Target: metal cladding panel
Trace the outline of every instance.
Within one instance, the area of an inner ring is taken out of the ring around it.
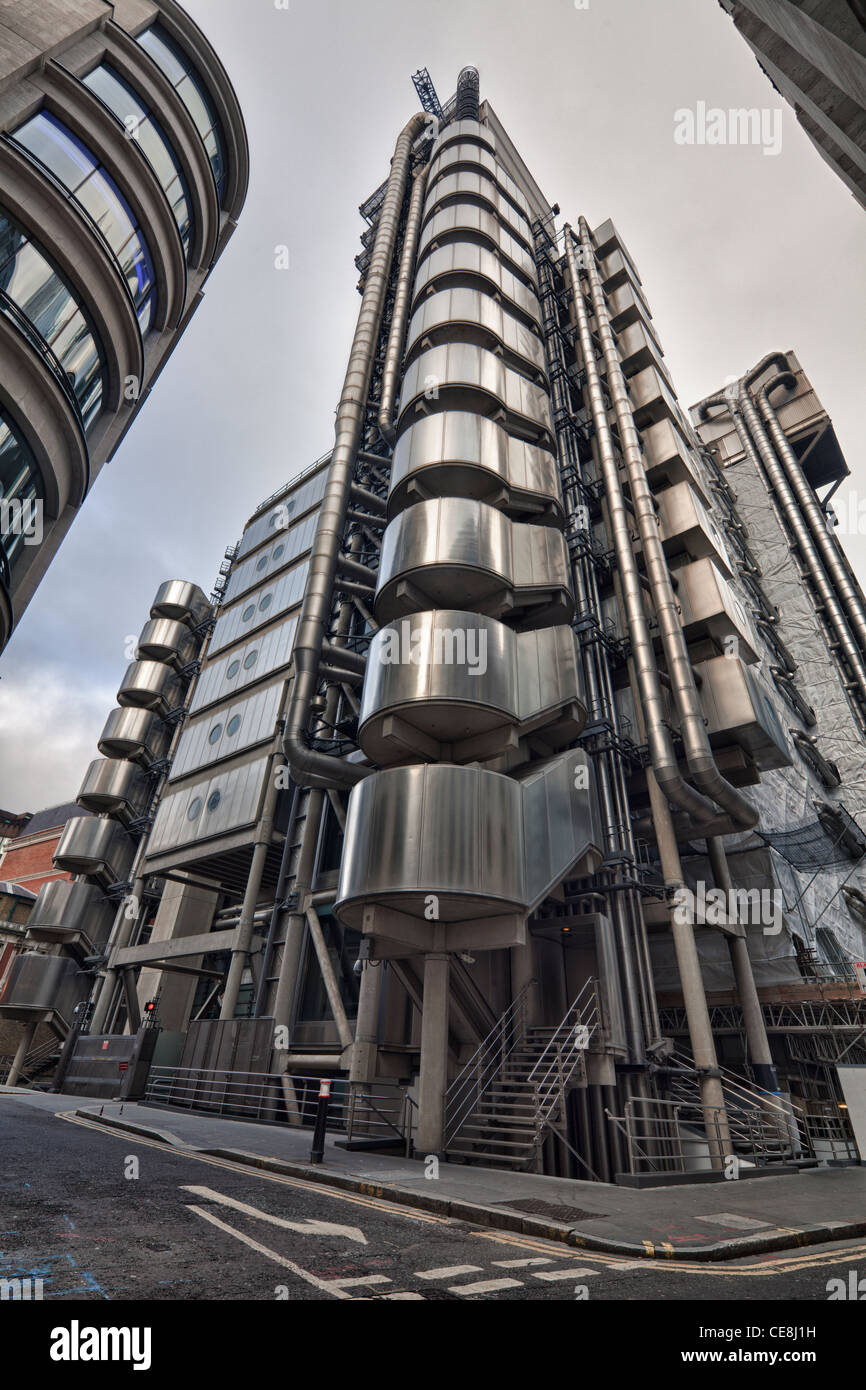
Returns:
[[[427,221],[420,236],[418,252],[419,258],[423,256],[428,246],[446,236],[453,241],[455,233],[476,233],[489,239],[498,249],[499,253],[515,265],[519,270],[537,284],[537,273],[534,260],[528,250],[502,226],[497,217],[474,204],[468,203],[450,205],[436,213]]]
[[[406,342],[407,355],[417,341],[436,330],[446,330],[453,325],[470,325],[474,328],[480,327],[496,337],[502,345],[546,377],[547,371],[545,348],[539,336],[523,322],[510,314],[504,306],[482,291],[463,286],[435,291],[418,306],[409,323]]]
[[[536,294],[506,267],[491,250],[467,242],[446,245],[430,253],[418,268],[414,284],[414,300],[417,305],[421,292],[441,278],[470,275],[479,277],[534,322],[540,324],[541,318],[540,305]]]
[[[184,622],[191,626],[197,626],[210,616],[212,611],[211,604],[199,586],[191,582],[176,579],[165,581],[159,588],[151,608],[151,617]]]
[[[318,512],[312,512],[286,530],[277,530],[272,543],[268,548],[233,567],[223,594],[222,606],[225,607],[246,591],[262,583],[274,573],[292,562],[311,547],[317,524]]]
[[[519,716],[522,722],[531,719],[536,712],[559,705],[570,699],[584,704],[583,687],[577,638],[572,629],[563,624],[528,632],[515,634],[517,647],[516,664]]]
[[[136,849],[135,842],[124,830],[120,824],[112,820],[89,817],[77,817],[67,822],[53,857],[55,867],[68,872],[93,877],[106,885],[126,880]]]
[[[645,454],[647,474],[653,487],[662,479],[673,485],[686,480],[698,492],[705,504],[710,502],[710,492],[700,464],[679,431],[670,420],[662,420],[643,429],[641,433],[641,440]]]
[[[459,141],[463,138],[480,142],[495,154],[497,147],[495,138],[490,128],[471,118],[456,121],[451,121],[435,139],[431,147],[431,159],[444,147]]]
[[[424,735],[449,746],[499,728],[504,731],[529,723],[534,730],[544,726],[546,714],[553,746],[572,742],[581,729],[570,706],[583,708],[576,639],[571,629],[564,626],[519,634],[491,618],[453,609],[418,613],[381,628],[370,645],[360,718],[362,747],[372,761],[383,765],[407,761],[407,747],[424,753]],[[479,758],[478,748],[448,748],[448,760],[460,763]],[[500,749],[495,742],[484,747],[484,757],[496,756]],[[392,729],[385,724],[390,715],[398,715],[399,727]],[[406,727],[423,735],[414,745]],[[568,720],[560,717],[568,707]]]
[[[141,630],[135,655],[141,661],[176,661],[183,665],[190,660],[195,649],[196,644],[186,624],[174,622],[171,618],[152,618]]]
[[[405,506],[412,498],[406,492],[405,483],[416,474],[423,474],[423,485],[435,488],[435,480],[428,482],[429,476],[438,471],[443,475],[442,495],[470,495],[471,482],[466,482],[458,492],[446,490],[447,479],[457,469],[462,483],[471,469],[478,480],[474,485],[481,497],[500,480],[510,488],[552,502],[561,513],[557,462],[553,453],[508,434],[497,422],[469,411],[444,411],[419,418],[402,433],[395,446],[391,477],[391,505]]]
[[[100,758],[90,762],[77,798],[77,803],[97,815],[101,813],[124,815],[142,814],[146,806],[151,788],[150,779],[133,763],[123,759]]]
[[[518,589],[545,588],[556,587],[571,592],[570,566],[566,541],[562,533],[551,527],[544,527],[525,524],[515,524],[512,537],[514,586]]]
[[[189,710],[194,713],[215,701],[227,699],[249,684],[278,669],[289,664],[299,615],[294,614],[283,622],[217,660],[207,661],[197,682]]]
[[[127,669],[117,695],[119,706],[142,708],[164,712],[175,708],[182,704],[185,685],[167,664],[157,661],[146,661],[141,660],[132,663]]]
[[[553,426],[549,397],[546,391],[512,370],[494,353],[470,343],[450,343],[429,348],[411,363],[404,374],[400,396],[399,413],[403,413],[419,399],[438,399],[443,391],[457,389],[467,390],[493,398],[493,402],[553,438]]]
[[[213,773],[210,777],[162,797],[148,844],[148,857],[152,858],[172,848],[184,846],[254,824],[257,820],[264,790],[269,758],[265,755],[228,772]]]
[[[151,762],[163,756],[170,744],[171,731],[156,714],[149,710],[131,707],[120,707],[110,712],[98,742],[98,749],[105,757],[122,758]]]
[[[0,1015],[26,1018],[30,1014],[57,1013],[67,1024],[71,1021],[74,1005],[88,993],[88,980],[73,960],[66,956],[48,955],[25,951],[15,957],[10,967],[0,999]]]
[[[350,795],[336,910],[348,924],[361,923],[365,903],[392,906],[413,917],[424,919],[430,895],[436,895],[440,922],[462,922],[503,912],[532,910],[570,871],[591,872],[602,860],[591,770],[583,750],[574,750],[548,762],[522,782],[483,769],[442,764],[396,768],[374,774],[355,786]]]
[[[668,378],[667,369],[662,359],[664,354],[655,335],[643,321],[638,321],[622,328],[617,336],[617,346],[625,375],[630,376],[635,372],[649,366],[654,366]]]
[[[292,492],[287,494],[246,529],[239,546],[237,559],[241,559],[262,543],[286,529],[292,519],[320,502],[324,494],[330,467],[326,463],[322,469]]]
[[[733,574],[733,568],[720,529],[696,492],[688,482],[682,482],[656,495],[660,527],[660,536],[666,553],[675,555],[685,550],[692,559],[710,558],[729,580]]]
[[[207,715],[190,722],[181,735],[173,763],[170,781],[235,754],[273,736],[286,679],[280,679],[245,697],[213,710]]]
[[[302,601],[310,561],[304,560],[269,584],[265,583],[260,590],[255,590],[231,608],[223,611],[215,626],[208,653],[212,655],[231,643],[247,638],[248,634],[270,622],[278,615]]]
[[[678,582],[677,597],[681,610],[681,622],[689,642],[707,634],[721,643],[732,637],[737,639],[737,651],[747,663],[759,661],[758,638],[742,604],[710,559],[702,559],[683,566],[673,571]]]
[[[581,875],[594,872],[601,864],[603,837],[597,811],[594,776],[588,756],[577,748],[545,763],[521,782],[523,806],[525,869],[525,903],[531,911],[569,874]]]
[[[365,901],[391,903],[413,916],[424,918],[426,896],[438,895],[441,921],[461,921],[468,915],[490,915],[521,904],[523,864],[519,841],[521,796],[518,784],[498,774],[444,764],[391,769],[372,775],[355,786],[350,796],[337,900],[338,909],[346,921],[359,921]]]
[[[418,591],[411,596],[412,611],[419,610],[422,598],[430,608],[478,607],[489,599],[497,603],[506,590],[512,590],[518,603],[540,592],[559,596],[565,604],[572,603],[567,551],[563,535],[551,527],[514,523],[490,506],[467,498],[440,498],[419,503],[396,516],[386,528],[383,539],[376,600],[377,617],[385,623],[407,611],[396,588],[401,580],[408,580]],[[562,620],[546,609],[539,617],[539,626]]]
[[[529,221],[508,200],[499,189],[492,175],[480,169],[476,171],[459,170],[441,175],[433,184],[429,183],[424,208],[425,218],[446,200],[474,197],[482,200],[493,208],[501,222],[519,237],[531,244],[531,231]]]
[[[431,160],[428,173],[428,183],[432,183],[440,176],[456,165],[476,165],[490,173],[503,191],[522,213],[525,217],[529,217],[529,206],[525,197],[517,184],[505,170],[496,157],[473,142],[469,141],[450,145],[443,149]]]
[[[101,945],[107,940],[115,913],[115,905],[105,899],[98,886],[66,880],[53,880],[42,885],[26,926],[35,938],[62,940],[66,936],[84,935],[93,945]]]
[[[700,683],[700,699],[711,743],[717,747],[733,742],[747,750],[760,770],[790,766],[792,762],[788,740],[772,699],[758,676],[738,659],[729,657],[719,657],[696,664],[695,671]]]
[[[645,424],[654,423],[666,417],[679,422],[680,409],[671,387],[662,375],[652,367],[648,367],[632,376],[629,381],[629,390],[633,409],[637,424],[642,428]]]
[[[652,317],[649,307],[634,282],[627,282],[608,295],[608,306],[614,331],[619,332],[623,327],[640,319],[650,321]]]

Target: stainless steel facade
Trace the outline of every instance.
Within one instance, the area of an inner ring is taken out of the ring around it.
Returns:
[[[613,222],[556,227],[556,215],[468,70],[440,126],[417,114],[398,135],[387,179],[362,206],[361,302],[330,454],[259,507],[225,560],[210,617],[174,582],[161,588],[81,796],[112,811],[73,861],[111,893],[106,835],[135,839],[129,882],[161,885],[161,897],[131,925],[116,916],[96,997],[96,1024],[117,1029],[154,995],[164,1027],[184,1034],[189,1065],[274,1029],[268,1067],[292,1114],[305,1075],[343,1075],[361,1107],[371,1086],[396,1087],[418,1151],[579,1175],[573,1152],[608,1180],[629,1162],[622,1117],[663,1112],[675,1081],[688,1089],[689,1137],[707,1168],[744,1149],[744,1112],[772,1147],[778,1098],[822,1124],[838,1096],[773,1019],[774,989],[795,1010],[829,988],[860,1018],[864,1003],[843,962],[866,955],[865,886],[856,823],[866,721],[862,598],[840,546],[821,521],[826,494],[847,471],[827,416],[792,353],[775,353],[734,387],[687,411],[679,403],[633,258]],[[497,1084],[516,1085],[505,1030],[512,1027],[543,1057],[570,1055],[576,1104],[562,1090],[555,1118],[530,1086],[531,1134],[489,1102]],[[759,888],[782,897],[771,931],[736,905],[737,892]],[[679,909],[709,887],[732,893],[734,906],[712,921]],[[160,778],[147,818],[135,815],[140,776]],[[83,933],[80,904],[38,909]],[[826,1035],[827,1048],[857,1045],[851,1033]]]

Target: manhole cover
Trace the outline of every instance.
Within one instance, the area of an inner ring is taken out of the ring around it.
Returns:
[[[535,1199],[523,1199],[521,1200],[497,1204],[501,1207],[511,1209],[531,1215],[536,1215],[562,1222],[573,1222],[584,1218],[597,1219],[607,1214],[592,1212],[575,1207],[550,1203]]]

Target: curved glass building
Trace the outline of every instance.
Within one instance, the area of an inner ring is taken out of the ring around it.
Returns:
[[[237,224],[248,184],[248,150],[243,117],[230,80],[205,36],[175,0],[120,5],[85,0],[71,8],[61,0],[45,0],[36,13],[0,14],[0,81],[5,95],[0,120],[0,650],[4,646],[105,461],[111,458],[200,300],[202,287]]]

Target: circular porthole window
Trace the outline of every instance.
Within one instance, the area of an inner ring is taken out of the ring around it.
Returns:
[[[259,610],[263,612],[267,610],[271,603],[273,596],[271,592],[263,596],[259,604]]]
[[[218,723],[211,730],[208,737],[208,742],[212,745],[218,741],[222,733],[222,724]]]
[[[254,650],[248,654],[243,663],[245,670],[250,670],[255,664],[258,658],[258,650]]]
[[[200,797],[195,797],[188,807],[187,816],[188,820],[193,821],[197,819],[201,812],[202,808],[202,801]]]
[[[242,614],[242,621],[245,622],[249,620],[253,615],[255,611],[255,604],[249,604],[244,610]]]
[[[226,727],[226,734],[230,737],[236,735],[241,723],[241,717],[235,714],[229,721]]]
[[[221,792],[217,789],[209,796],[207,803],[207,810],[209,813],[214,812],[221,800]]]
[[[275,561],[279,560],[285,551],[285,545],[282,543],[277,545],[272,555],[272,559]]]
[[[255,568],[257,572],[261,572],[266,566],[268,562],[268,558],[267,555],[263,555],[258,561]]]
[[[235,659],[228,666],[226,674],[227,679],[233,679],[237,674],[240,669],[240,660]]]

